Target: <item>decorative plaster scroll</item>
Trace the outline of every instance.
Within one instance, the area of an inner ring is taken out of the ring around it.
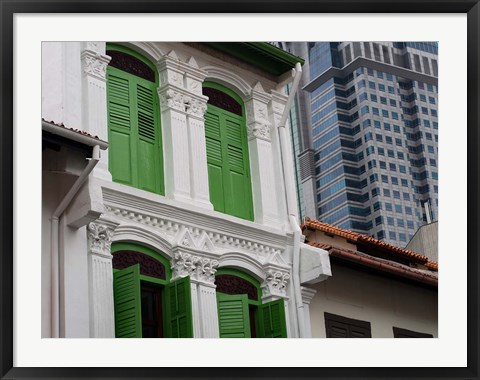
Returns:
[[[268,270],[266,273],[266,280],[262,286],[263,292],[264,297],[273,296],[286,297],[286,290],[290,277],[290,273],[276,270]]]
[[[109,256],[111,255],[110,251],[113,234],[113,230],[108,226],[93,222],[88,224],[88,232],[87,230],[89,252],[92,253],[105,256]]]
[[[247,108],[247,116],[248,124],[247,128],[249,141],[255,138],[263,139],[267,141],[271,141],[271,127],[272,125],[268,118],[267,104],[261,101],[252,99],[246,104]]]
[[[187,114],[198,117],[202,117],[202,119],[204,115],[207,110],[207,105],[206,101],[201,100],[192,98],[191,97],[187,97],[186,99],[185,97],[185,106]]]
[[[106,70],[107,66],[110,61],[110,57],[103,55],[99,54],[89,50],[84,50],[81,55],[82,59],[82,66],[84,74],[93,76],[104,81],[106,80]]]
[[[184,252],[176,252],[172,263],[173,279],[189,276],[194,280],[210,283],[214,283],[214,277],[219,263],[217,260],[204,257],[201,257]]]
[[[166,91],[159,93],[160,100],[161,110],[164,111],[168,109],[173,109],[182,112],[186,112],[185,100],[185,96],[181,93],[172,89],[167,89]]]
[[[247,127],[248,139],[251,140],[255,138],[263,139],[263,140],[267,141],[271,141],[271,125],[269,124],[261,124],[255,123],[253,124],[252,124]]]
[[[182,112],[186,113],[189,115],[198,117],[203,118],[203,117],[207,109],[206,97],[205,99],[187,95],[179,91],[177,91],[171,88],[166,89],[162,88],[159,92],[160,103],[162,111],[173,109]]]

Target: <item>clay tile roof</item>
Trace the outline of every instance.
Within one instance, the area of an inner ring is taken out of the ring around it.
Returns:
[[[64,128],[82,135],[99,140],[100,140],[98,136],[96,134],[95,136],[88,133],[84,131],[78,129],[66,127],[61,121],[61,123],[57,123],[53,121],[48,121],[43,118],[42,117],[42,121],[56,126],[59,127]]]
[[[438,271],[438,264],[437,262],[429,261],[428,262],[424,264],[427,268],[435,271]]]
[[[370,236],[343,229],[317,220],[305,220],[302,225],[302,229],[307,228],[313,229],[345,238],[355,243],[359,243],[385,249],[392,253],[402,256],[419,263],[425,264],[428,262],[428,258],[413,251],[398,247],[380,240],[374,238]]]
[[[340,258],[351,262],[355,262],[365,267],[373,268],[377,270],[423,283],[433,286],[438,286],[438,276],[437,272],[429,270],[424,270],[410,267],[406,265],[372,256],[364,253],[347,249],[334,247],[327,244],[308,242],[307,244],[311,246],[324,249],[329,251],[330,256]],[[434,262],[428,262],[429,264],[436,265]]]

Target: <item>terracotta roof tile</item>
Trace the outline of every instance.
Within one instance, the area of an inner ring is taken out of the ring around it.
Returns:
[[[428,263],[428,258],[413,251],[398,247],[388,243],[376,239],[370,236],[343,229],[326,223],[315,220],[305,220],[301,227],[303,229],[306,227],[345,238],[355,243],[362,243],[368,245],[382,248],[399,255],[423,264]]]
[[[90,134],[89,133],[78,129],[66,127],[63,123],[64,122],[58,123],[57,123],[53,121],[48,121],[43,118],[42,117],[42,121],[54,125],[58,127],[64,128],[82,135],[99,140],[101,139],[96,135],[95,136]]]
[[[329,251],[330,256],[342,258],[342,259],[355,262],[363,266],[376,269],[384,272],[424,283],[433,286],[438,286],[438,274],[433,271],[413,268],[406,265],[372,256],[361,252],[340,248],[333,247],[327,244],[308,242],[307,244],[311,246],[324,249]],[[432,262],[428,263],[437,264]]]

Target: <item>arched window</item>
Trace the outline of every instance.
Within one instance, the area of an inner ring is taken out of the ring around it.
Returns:
[[[254,220],[252,198],[247,135],[244,106],[240,97],[229,89],[216,83],[206,82],[203,88],[203,94],[209,97],[205,119],[205,129],[210,198],[215,210],[247,220]]]
[[[123,46],[112,44],[107,44],[107,55],[113,57],[107,67],[107,107],[109,138],[109,169],[114,181],[159,194],[164,194],[163,160],[158,95],[157,96],[158,76],[155,66],[141,55]]]
[[[215,278],[220,338],[287,338],[286,330],[285,307],[283,299],[278,300],[262,304],[262,294],[260,283],[256,279],[249,275],[235,269],[222,268],[217,271]]]
[[[114,243],[111,250],[113,257],[112,261],[114,282],[115,336],[119,338],[133,337],[131,338],[193,337],[193,331],[190,284],[189,277],[182,278],[172,281],[169,261],[158,253],[144,246],[128,243]]]

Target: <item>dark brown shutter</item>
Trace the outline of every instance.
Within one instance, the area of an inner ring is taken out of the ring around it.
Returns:
[[[401,328],[395,327],[393,327],[394,338],[433,338],[433,335],[431,334],[417,332]]]
[[[327,338],[371,338],[371,327],[370,322],[362,321],[344,317],[324,312],[325,319],[326,333]]]

